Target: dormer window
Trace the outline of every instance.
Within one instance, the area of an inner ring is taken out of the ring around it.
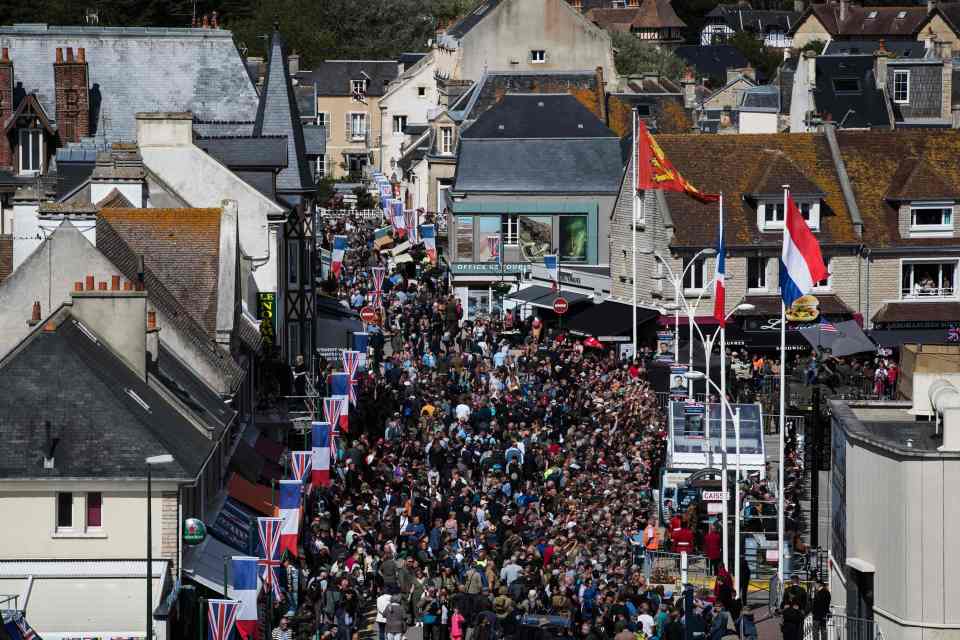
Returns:
[[[952,235],[953,229],[953,203],[945,202],[939,203],[933,202],[931,203],[913,203],[910,208],[910,232],[913,237],[928,235],[936,236],[945,235]]]
[[[21,129],[19,132],[19,152],[20,164],[19,171],[21,175],[36,175],[42,172],[43,148],[43,139],[41,130],[37,129]]]
[[[367,83],[366,79],[361,79],[359,80],[351,80],[351,92],[354,99],[358,100],[362,100],[366,97]]]
[[[758,225],[761,231],[773,231],[783,229],[785,217],[784,203],[782,201],[762,200],[758,206]],[[820,202],[810,200],[797,202],[801,215],[807,223],[809,228],[815,232],[819,231],[820,215]]]

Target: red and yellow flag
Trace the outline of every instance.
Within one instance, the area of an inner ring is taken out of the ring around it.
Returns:
[[[647,129],[644,121],[640,119],[638,125],[637,156],[638,169],[637,174],[637,190],[664,190],[682,192],[702,202],[715,202],[719,200],[719,195],[703,193],[685,179],[674,167]]]

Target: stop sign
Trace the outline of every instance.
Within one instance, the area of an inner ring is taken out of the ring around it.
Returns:
[[[370,306],[366,306],[361,309],[360,316],[363,321],[368,324],[375,324],[379,321],[379,316],[374,308]]]
[[[565,314],[569,308],[569,303],[565,298],[561,297],[557,297],[553,303],[553,309],[556,314],[561,315]]]

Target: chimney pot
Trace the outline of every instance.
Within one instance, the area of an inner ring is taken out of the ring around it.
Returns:
[[[93,291],[95,288],[95,280],[94,275],[86,275],[85,282],[85,291]]]
[[[147,312],[147,328],[150,330],[156,329],[156,312],[152,310]]]
[[[74,55],[73,48],[71,47],[67,47],[66,50],[66,60],[69,64],[70,63],[74,62]]]
[[[107,291],[108,289],[107,282],[101,280],[98,284],[98,290],[101,291]]]
[[[39,301],[35,301],[32,308],[31,325],[35,325],[40,322],[41,318],[41,306]]]
[[[55,61],[58,65],[63,63],[63,52],[62,48],[57,47],[59,48],[56,48],[56,54]]]
[[[80,292],[83,291],[84,286],[82,281],[76,281],[74,284],[74,291]]]
[[[85,49],[84,47],[80,47],[77,51],[77,61],[80,63],[86,63],[85,56]]]
[[[123,290],[126,291],[132,291],[133,289],[133,284],[130,280],[125,280],[123,283]]]
[[[111,291],[120,291],[120,275],[112,275],[111,280]]]
[[[9,56],[9,48],[7,47],[2,47],[2,57],[0,57],[0,62],[7,63],[10,61]]]

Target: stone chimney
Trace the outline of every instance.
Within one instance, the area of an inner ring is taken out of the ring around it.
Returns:
[[[84,48],[79,48],[75,58],[73,48],[67,46],[65,60],[62,48],[57,48],[54,66],[55,104],[57,128],[62,143],[77,142],[82,138],[89,136],[90,127],[89,75]]]
[[[289,73],[291,76],[295,75],[299,72],[300,60],[301,56],[294,52],[288,56],[288,63]]]
[[[888,59],[892,57],[890,52],[885,48],[885,41],[881,38],[879,45],[874,54],[875,59],[874,64],[874,71],[877,89],[881,89],[886,86],[887,78],[887,67]]]
[[[693,69],[688,66],[685,70],[681,82],[684,104],[685,109],[693,109],[696,103],[696,81]]]
[[[808,86],[812,89],[816,86],[816,54],[812,51],[807,50],[803,54],[803,66],[805,67]]]
[[[9,55],[9,47],[3,47],[0,53],[0,122],[6,122],[13,112],[14,86],[14,67]],[[13,168],[13,159],[12,150],[8,136],[4,135],[0,137],[0,167]]]
[[[106,280],[95,284],[94,275],[87,275],[84,281],[75,282],[71,296],[73,316],[99,338],[145,381],[147,373],[147,295],[139,284],[134,291],[132,286],[121,286],[121,276],[112,276],[109,288]]]
[[[599,111],[598,116],[601,121],[607,125],[606,100],[604,73],[603,66],[597,66],[595,70],[596,88],[597,99]]]
[[[150,113],[136,113],[136,123],[137,143],[140,148],[153,146],[168,147],[191,146],[193,142],[192,113],[188,112],[150,112]]]

